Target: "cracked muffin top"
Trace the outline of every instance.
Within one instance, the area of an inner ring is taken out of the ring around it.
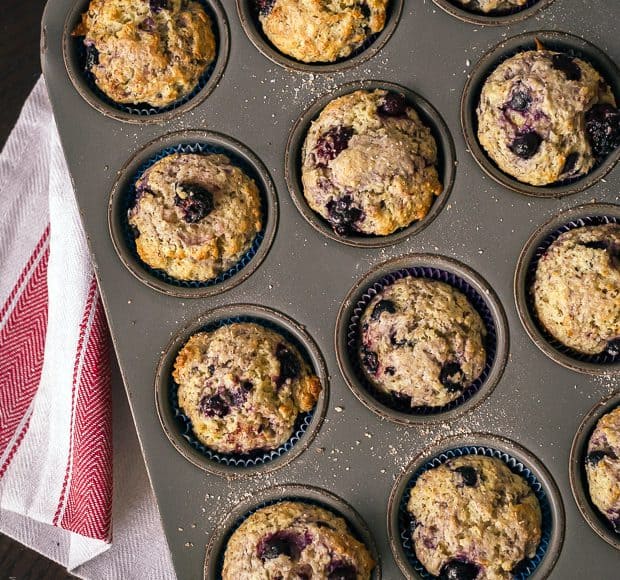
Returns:
[[[309,63],[327,63],[346,58],[362,46],[367,39],[383,30],[386,18],[386,12],[389,0],[254,0],[264,34],[279,51],[299,61]]]
[[[113,101],[123,104],[146,104],[156,107],[164,107],[178,101],[192,92],[216,56],[216,43],[211,20],[199,2],[191,0],[92,0],[72,34],[83,38],[86,52],[86,69],[91,73],[97,87]]]

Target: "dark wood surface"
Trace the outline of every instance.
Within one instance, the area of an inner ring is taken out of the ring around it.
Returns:
[[[45,0],[5,0],[0,11],[0,72],[2,77],[0,92],[0,146],[4,145],[7,137],[18,116],[23,103],[41,73],[39,57],[39,31]],[[7,537],[0,534],[0,580],[64,580],[74,578],[63,568]]]

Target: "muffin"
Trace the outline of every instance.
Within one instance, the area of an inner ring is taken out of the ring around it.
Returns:
[[[267,580],[311,580],[369,580],[375,564],[366,547],[352,536],[344,519],[325,509],[299,501],[284,501],[259,509],[247,518],[232,535],[227,544],[223,565],[222,580],[255,580],[259,578]]]
[[[381,90],[359,90],[335,99],[326,106],[310,127],[302,150],[302,181],[304,195],[310,207],[328,221],[337,234],[387,235],[426,216],[434,199],[442,190],[437,171],[437,146],[429,128],[422,123],[417,113],[400,94]]]
[[[233,267],[251,247],[263,224],[260,193],[255,182],[224,155],[176,153],[164,157],[145,171],[136,183],[136,203],[129,211],[129,224],[134,229],[136,249],[142,261],[153,268],[158,269],[179,280],[209,281]]]
[[[496,580],[513,578],[512,571],[525,559],[534,557],[541,539],[542,514],[538,500],[525,480],[511,471],[503,461],[491,457],[469,455],[449,460],[423,473],[411,490],[406,509],[412,517],[411,533],[417,558],[429,573],[444,579],[473,580]]]
[[[73,32],[74,36],[83,37],[86,53],[86,67],[98,88],[113,101],[122,104],[146,104],[156,107],[165,107],[185,97],[195,89],[201,77],[215,58],[216,43],[211,20],[199,2],[192,0],[91,0],[87,10]]]
[[[486,329],[480,316],[461,292],[443,282],[408,276],[387,286],[374,296],[362,314],[360,357],[364,373],[377,390],[411,406],[443,406],[460,397],[483,372],[486,362],[485,340]]]
[[[560,235],[540,258],[536,269],[533,290],[534,307],[539,321],[550,335],[564,345],[580,353],[595,355],[606,352],[614,357],[620,353],[620,224],[606,224],[572,229]]]
[[[329,0],[255,0],[258,12],[258,17],[264,34],[279,51],[299,61],[307,63],[332,62],[348,57],[365,43],[369,38],[383,30],[385,23],[387,6],[390,0],[343,0],[336,2]]]
[[[620,534],[620,406],[599,419],[588,444],[588,454],[586,458],[586,471],[590,496],[592,501],[610,523],[616,533]]]
[[[585,175],[592,169],[596,162],[620,145],[620,115],[611,89],[601,76],[589,63],[568,54],[541,49],[522,52],[506,60],[493,71],[483,85],[477,110],[479,143],[502,171],[522,182],[536,186],[543,186]]]
[[[178,385],[178,400],[180,409],[191,421],[194,434],[199,441],[212,450],[223,453],[245,454],[275,449],[286,442],[292,435],[298,416],[313,409],[321,392],[321,384],[301,355],[297,348],[274,331],[255,323],[233,323],[208,332],[200,332],[192,336],[178,353],[174,366],[173,377]]]
[[[528,0],[456,0],[456,2],[461,4],[467,9],[472,11],[485,13],[498,13],[510,11],[523,7],[527,4]]]

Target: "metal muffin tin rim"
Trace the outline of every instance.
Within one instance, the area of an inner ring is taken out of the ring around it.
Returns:
[[[243,29],[247,37],[255,48],[267,59],[289,71],[303,73],[326,74],[341,72],[358,66],[377,55],[392,37],[400,21],[404,7],[404,0],[390,0],[389,14],[384,27],[376,36],[369,46],[361,49],[360,53],[345,58],[333,63],[322,62],[318,63],[306,63],[295,59],[281,52],[271,44],[260,29],[256,17],[252,12],[252,8],[248,7],[251,0],[236,0],[237,13]]]
[[[477,108],[481,89],[489,75],[509,56],[534,48],[536,39],[540,39],[543,44],[547,41],[556,45],[560,44],[562,49],[568,48],[589,53],[583,55],[583,59],[593,65],[610,87],[617,100],[620,101],[620,70],[616,64],[602,49],[585,39],[563,31],[551,30],[538,30],[514,35],[502,40],[487,51],[474,66],[468,76],[463,89],[460,105],[460,113],[461,127],[467,148],[482,171],[497,183],[510,190],[531,197],[550,199],[563,197],[581,192],[593,186],[606,176],[616,165],[620,159],[620,146],[611,152],[601,163],[582,176],[563,184],[558,182],[544,186],[534,186],[520,181],[501,170],[490,158],[479,142],[477,135]],[[596,62],[591,59],[594,55]]]
[[[296,459],[309,448],[321,428],[328,410],[330,390],[328,370],[322,353],[318,345],[303,325],[278,310],[256,304],[244,303],[234,303],[213,308],[193,319],[178,330],[163,349],[156,368],[154,382],[155,407],[161,427],[170,443],[184,458],[195,466],[207,472],[230,480],[252,477],[265,474],[278,470]],[[290,333],[305,350],[321,383],[322,389],[314,409],[314,414],[308,427],[302,438],[288,451],[266,463],[249,467],[239,467],[220,464],[205,457],[197,450],[192,448],[180,433],[171,411],[168,396],[168,382],[173,364],[178,352],[191,336],[209,323],[239,316],[250,316],[268,321]]]
[[[620,374],[620,364],[612,364],[604,365],[578,360],[554,348],[545,337],[535,321],[528,305],[526,282],[528,269],[534,254],[540,244],[546,237],[571,220],[587,217],[611,215],[620,218],[620,205],[604,203],[588,203],[575,206],[554,215],[539,226],[530,234],[519,255],[513,281],[513,293],[517,311],[521,323],[532,342],[548,357],[556,363],[578,373],[602,376],[615,376]]]
[[[127,112],[106,103],[90,88],[79,67],[73,54],[75,48],[72,44],[77,41],[72,37],[71,33],[77,19],[87,8],[90,0],[75,0],[73,6],[67,13],[64,24],[62,42],[62,53],[65,70],[73,87],[86,103],[99,113],[114,120],[131,124],[145,125],[162,124],[193,109],[205,101],[218,86],[228,63],[230,52],[230,32],[227,14],[219,0],[205,0],[216,17],[213,26],[217,28],[218,38],[214,68],[206,83],[195,95],[185,102],[163,112],[146,115],[138,115]]]
[[[533,580],[543,580],[550,575],[561,554],[566,530],[565,508],[560,490],[551,473],[536,455],[520,444],[506,437],[484,432],[474,432],[466,434],[446,436],[417,454],[400,473],[391,488],[386,515],[389,544],[394,558],[400,570],[407,580],[420,580],[420,576],[412,569],[401,546],[398,519],[398,512],[401,496],[412,475],[426,462],[446,451],[465,446],[478,447],[482,446],[504,452],[508,455],[517,459],[532,471],[543,487],[549,503],[553,520],[552,531],[549,546],[542,561],[529,578]]]
[[[473,269],[458,260],[440,254],[422,253],[412,253],[383,261],[375,265],[358,279],[348,292],[342,301],[338,312],[334,334],[335,351],[339,369],[344,381],[357,399],[368,409],[380,418],[409,427],[426,424],[426,425],[452,421],[473,410],[484,402],[492,393],[501,380],[508,360],[510,340],[509,326],[504,308],[498,296],[485,279]],[[436,268],[454,273],[470,285],[485,302],[495,323],[497,339],[495,359],[490,369],[488,377],[476,393],[455,408],[436,414],[422,415],[410,414],[393,409],[379,401],[360,383],[353,369],[347,353],[347,333],[348,323],[358,298],[373,282],[392,272],[406,268],[415,266]]]
[[[539,11],[544,9],[554,2],[554,0],[540,0],[528,7],[506,14],[496,13],[487,15],[458,7],[450,0],[433,0],[434,3],[447,13],[467,23],[472,24],[488,26],[506,26],[520,22],[536,15]]]
[[[620,389],[596,403],[583,417],[575,434],[571,445],[569,461],[569,476],[572,495],[582,517],[596,534],[615,549],[620,551],[620,534],[614,534],[603,516],[590,499],[585,471],[585,458],[590,437],[600,418],[614,409],[620,406]]]
[[[349,529],[367,548],[376,563],[371,576],[371,580],[382,580],[382,565],[381,556],[372,532],[363,518],[349,502],[333,492],[318,486],[295,483],[284,483],[267,487],[253,493],[251,499],[247,499],[237,503],[227,515],[219,521],[207,544],[203,570],[203,580],[219,580],[217,560],[225,548],[225,543],[229,538],[230,529],[238,520],[249,512],[259,504],[275,500],[273,504],[278,503],[278,497],[283,501],[301,501],[308,500],[314,503],[322,504],[324,508],[345,520]]]
[[[108,206],[108,231],[116,253],[125,268],[139,281],[154,290],[167,295],[182,298],[203,298],[218,295],[246,281],[261,265],[269,253],[277,232],[279,220],[279,203],[274,182],[268,170],[260,158],[250,149],[238,140],[220,132],[205,130],[182,130],[166,133],[149,141],[132,154],[121,167],[110,191]],[[119,206],[131,180],[142,163],[162,149],[184,143],[208,143],[228,149],[246,161],[256,172],[262,183],[257,184],[264,199],[266,214],[263,218],[266,223],[263,240],[248,264],[224,281],[207,286],[191,288],[169,284],[148,272],[140,260],[134,256],[125,243],[118,218]]]
[[[298,211],[314,230],[330,239],[345,245],[366,249],[382,248],[395,245],[410,237],[418,234],[432,223],[442,211],[447,203],[455,184],[457,165],[456,149],[450,129],[437,109],[425,98],[415,91],[396,83],[372,79],[344,83],[315,99],[296,120],[290,130],[285,149],[285,179],[289,193]],[[361,90],[375,90],[382,89],[392,92],[402,93],[420,116],[423,123],[430,128],[437,144],[439,158],[443,161],[443,166],[439,167],[443,190],[433,202],[425,217],[391,234],[383,236],[364,236],[360,235],[340,236],[334,232],[321,215],[310,208],[303,192],[300,159],[307,132],[311,124],[328,104],[336,98]]]

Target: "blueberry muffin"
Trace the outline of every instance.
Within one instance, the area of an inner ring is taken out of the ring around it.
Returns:
[[[91,0],[87,10],[73,32],[74,36],[83,37],[86,53],[86,66],[98,88],[115,102],[125,104],[146,104],[156,107],[165,107],[190,94],[215,58],[216,43],[211,20],[199,2],[194,0]]]
[[[284,501],[259,509],[246,519],[230,538],[225,551],[222,580],[359,580],[369,580],[375,564],[366,547],[352,536],[344,519],[325,509],[298,501]]]
[[[312,124],[306,137],[302,153],[302,179],[304,195],[310,207],[330,223],[338,235],[360,234],[375,235],[388,235],[426,216],[434,199],[442,190],[437,171],[437,146],[432,134],[402,95],[382,90],[359,90],[332,100]]]
[[[536,269],[533,291],[534,306],[538,319],[544,328],[557,340],[573,350],[590,355],[597,355],[606,351],[613,356],[620,354],[620,225],[608,224],[575,228],[560,235],[540,258]]]
[[[491,13],[498,13],[510,11],[524,7],[527,3],[528,0],[456,0],[456,3],[459,3],[472,12]]]
[[[251,247],[256,236],[261,231],[263,222],[260,193],[254,181],[224,155],[213,155],[176,153],[164,157],[146,170],[136,183],[136,203],[129,213],[129,224],[134,228],[136,248],[141,259],[153,268],[162,270],[174,278],[181,280],[208,281],[233,267]]]
[[[479,143],[502,171],[522,182],[536,186],[543,186],[587,174],[598,161],[620,145],[620,114],[610,87],[600,75],[589,63],[564,53],[541,49],[522,52],[506,60],[495,69],[484,83],[477,110]]]
[[[588,444],[588,454],[586,458],[586,470],[590,496],[593,502],[611,524],[616,533],[620,534],[620,406],[599,419]]]
[[[485,340],[486,330],[481,317],[461,292],[442,282],[412,277],[405,277],[382,289],[369,303],[361,317],[361,339],[360,356],[365,375],[379,392],[391,395],[397,401],[412,406],[442,406],[458,398],[483,372],[486,362]]]
[[[321,384],[296,348],[276,332],[254,323],[233,323],[209,332],[200,332],[193,335],[178,353],[174,366],[173,377],[178,385],[179,407],[191,421],[194,434],[204,445],[217,452],[241,454],[274,449],[285,443],[293,435],[293,429],[299,414],[311,411],[315,406],[321,391]]]
[[[450,460],[423,473],[411,490],[406,509],[412,517],[411,530],[416,556],[429,573],[446,580],[498,580],[513,578],[512,571],[525,559],[534,557],[541,538],[542,515],[538,500],[525,480],[510,470],[505,463],[496,458],[469,455]]]
[[[348,57],[359,48],[372,36],[383,30],[386,18],[386,11],[389,0],[254,0],[258,11],[259,20],[264,34],[279,51],[299,61],[308,63],[331,62]]]

